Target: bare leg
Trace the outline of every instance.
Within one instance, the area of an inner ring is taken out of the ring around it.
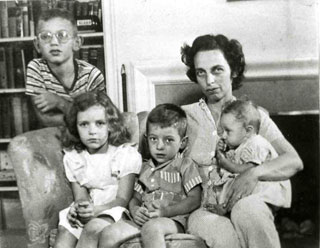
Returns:
[[[142,241],[145,248],[164,248],[166,247],[165,240],[165,235],[177,233],[183,233],[183,227],[179,224],[173,220],[169,218],[165,218],[161,217],[162,218],[158,218],[152,219],[145,224],[143,226],[141,231]]]
[[[114,248],[118,247],[123,243],[128,240],[139,235],[140,233],[140,228],[132,222],[127,220],[120,220],[118,222],[106,227],[102,232],[100,236],[99,243],[99,248]]]
[[[98,217],[100,218],[95,218],[89,221],[84,227],[76,247],[79,248],[97,248],[100,234],[105,227],[115,222],[113,220],[111,217]]]
[[[65,228],[63,226],[59,225],[58,229],[58,233],[55,241],[54,248],[68,248],[75,247],[77,242],[77,238]]]

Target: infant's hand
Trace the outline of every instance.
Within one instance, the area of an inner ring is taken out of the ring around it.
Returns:
[[[134,222],[141,226],[148,221],[149,221],[150,217],[149,216],[149,212],[147,208],[143,207],[135,207],[131,213],[132,217],[133,215]]]
[[[217,152],[218,151],[224,152],[226,150],[226,146],[227,146],[224,140],[224,139],[221,138],[218,142],[216,148]]]
[[[77,207],[78,209],[77,203],[76,203],[71,206],[67,216],[67,218],[71,226],[76,228],[81,227],[83,227],[83,225],[79,219],[78,220],[77,211]]]
[[[78,206],[77,211],[78,218],[81,222],[81,223],[85,224],[91,220],[94,216],[94,207],[92,202],[88,201],[80,201],[82,202],[78,202]]]

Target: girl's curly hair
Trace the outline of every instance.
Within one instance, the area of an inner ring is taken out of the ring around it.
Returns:
[[[219,49],[223,54],[231,69],[231,75],[235,75],[232,82],[232,89],[234,90],[240,88],[242,84],[244,77],[245,65],[245,58],[242,50],[242,46],[237,40],[233,39],[229,40],[226,36],[220,34],[215,36],[216,35],[207,34],[209,35],[198,36],[194,41],[191,47],[185,43],[181,48],[181,60],[188,68],[186,75],[188,76],[191,81],[197,83],[197,80],[195,71],[194,58],[196,54],[200,51],[204,51],[213,50]]]
[[[80,95],[75,98],[70,109],[69,110],[67,115],[65,115],[65,121],[67,129],[67,135],[63,139],[63,146],[68,149],[72,149],[73,148],[79,151],[84,150],[85,146],[81,143],[77,127],[77,118],[78,112],[84,111],[93,106],[101,106],[105,108],[106,119],[108,126],[109,132],[108,143],[112,145],[117,146],[130,141],[131,135],[126,127],[125,128],[123,117],[120,112],[110,99],[105,93],[96,91],[87,92]]]

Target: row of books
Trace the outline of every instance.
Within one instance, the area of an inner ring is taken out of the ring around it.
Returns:
[[[35,121],[36,119],[33,112],[32,113],[32,108],[29,97],[23,94],[11,94],[9,95],[1,95],[0,100],[0,120],[1,118],[0,127],[0,138],[11,138],[22,133],[35,129]]]
[[[104,73],[104,55],[103,48],[101,47],[83,47],[83,49],[82,47],[77,55],[76,53],[76,57],[89,63],[97,67]]]
[[[36,55],[35,50],[31,49],[25,49],[21,47],[17,46],[10,45],[5,47],[0,47],[0,89],[20,88],[24,88],[25,86],[26,64]]]
[[[26,37],[35,35],[35,25],[41,12],[42,11],[47,9],[56,8],[60,8],[67,9],[73,13],[76,19],[80,19],[87,16],[95,16],[101,23],[102,15],[101,4],[99,0],[87,1],[86,2],[73,0],[45,0],[47,1],[39,0],[24,0],[16,1],[11,0],[7,1],[0,1],[0,38],[17,37]]]

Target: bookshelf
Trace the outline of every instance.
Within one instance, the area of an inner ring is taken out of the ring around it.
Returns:
[[[76,20],[84,20],[89,19],[94,20],[95,25],[100,23],[100,27],[87,27],[79,26],[79,35],[83,40],[83,44],[80,50],[74,57],[85,60],[95,65],[105,74],[107,70],[105,61],[106,53],[104,47],[105,43],[104,38],[102,13],[104,4],[102,0],[21,0],[17,1],[11,0],[4,1],[0,0],[0,191],[13,191],[17,190],[14,173],[6,152],[8,145],[13,137],[27,131],[33,130],[38,128],[29,97],[25,95],[25,86],[26,66],[30,60],[39,56],[33,47],[35,24],[41,10],[58,7],[62,8],[66,8],[73,12]]]

